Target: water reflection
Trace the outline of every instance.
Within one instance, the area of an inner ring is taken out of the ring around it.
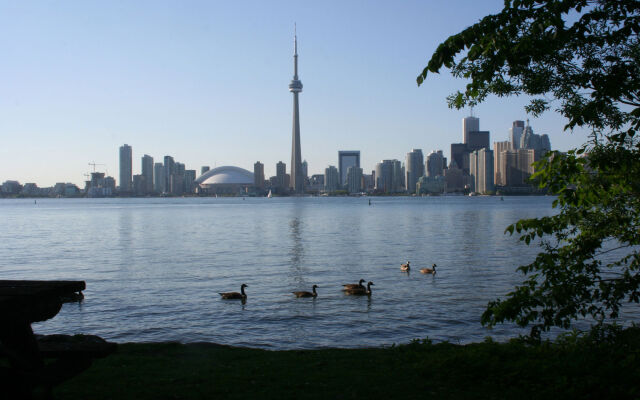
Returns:
[[[300,201],[295,201],[292,207],[291,214],[289,221],[289,231],[291,243],[289,247],[289,257],[292,274],[292,277],[297,285],[305,285],[306,282],[304,278],[303,267],[304,256],[303,233],[303,229],[304,225],[303,220],[304,204]]]

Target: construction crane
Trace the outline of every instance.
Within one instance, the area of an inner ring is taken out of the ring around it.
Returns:
[[[96,172],[96,166],[99,165],[104,166],[107,164],[96,163],[94,162],[91,162],[87,164],[93,166],[93,172]]]

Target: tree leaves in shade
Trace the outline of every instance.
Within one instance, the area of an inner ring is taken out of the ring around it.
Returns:
[[[591,130],[589,142],[565,154],[554,152],[536,164],[532,179],[557,197],[553,204],[559,213],[549,217],[521,220],[507,228],[505,232],[518,235],[527,244],[538,244],[543,248],[532,263],[518,268],[525,276],[525,280],[504,298],[490,302],[482,317],[483,324],[491,326],[507,321],[530,327],[531,336],[537,338],[552,327],[570,328],[576,319],[591,318],[601,324],[618,318],[623,303],[638,303],[640,296],[640,147],[636,134],[640,128],[640,2],[636,0],[507,0],[501,13],[484,17],[477,23],[440,44],[417,79],[418,85],[422,85],[429,74],[438,73],[442,67],[450,69],[453,75],[468,81],[464,89],[448,96],[449,107],[459,108],[480,103],[490,95],[504,97],[524,94],[532,98],[525,110],[536,117],[549,110],[557,111],[567,119],[565,130],[581,127]]]

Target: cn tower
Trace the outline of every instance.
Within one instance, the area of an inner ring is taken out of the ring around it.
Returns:
[[[290,180],[290,188],[293,194],[302,194],[304,190],[304,178],[302,174],[302,165],[300,139],[299,105],[298,100],[298,95],[302,90],[303,86],[301,81],[298,78],[298,65],[297,42],[297,36],[294,27],[294,75],[289,87],[289,91],[293,93],[293,116],[292,139],[291,173]]]

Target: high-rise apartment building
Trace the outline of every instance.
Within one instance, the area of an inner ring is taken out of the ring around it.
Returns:
[[[166,183],[164,173],[166,172],[162,163],[154,163],[154,191],[159,194],[166,193]]]
[[[132,193],[132,149],[130,145],[125,144],[119,148],[119,164],[120,184],[119,188],[121,193]]]
[[[154,180],[153,181],[154,173],[154,163],[153,157],[145,154],[142,158],[141,163],[142,163],[141,168],[141,174],[144,178],[144,193],[149,194],[153,192],[153,188]]]
[[[288,186],[287,183],[286,164],[281,161],[276,164],[276,167],[277,189],[281,192],[285,190]]]
[[[339,185],[342,187],[346,186],[347,182],[347,172],[349,168],[353,166],[360,167],[360,151],[339,151],[338,155]]]
[[[164,157],[164,168],[165,186],[165,190],[167,193],[171,192],[171,178],[174,172],[175,166],[175,162],[173,158],[174,157],[168,156],[168,155]]]
[[[360,193],[362,190],[362,184],[363,172],[362,168],[354,166],[350,166],[347,172],[347,189],[349,193]]]
[[[503,152],[507,151],[512,149],[512,143],[509,141],[502,141],[500,142],[494,142],[494,184],[497,186],[502,186],[506,185],[505,176],[505,171],[501,168],[503,168],[502,157],[503,159]]]
[[[327,193],[331,193],[336,191],[339,187],[339,179],[340,181],[338,170],[335,166],[330,166],[325,169],[324,180],[324,191]]]
[[[185,170],[184,173],[184,187],[185,193],[190,194],[194,194],[195,190],[196,170]]]
[[[407,191],[411,193],[415,193],[416,189],[416,184],[419,178],[424,175],[424,159],[423,154],[421,149],[414,149],[406,155],[405,168],[405,179]]]
[[[258,161],[254,164],[254,186],[261,189],[264,188],[264,183],[265,179],[264,174],[264,166],[265,165]]]
[[[495,192],[494,181],[494,166],[493,151],[485,148],[474,151],[470,154],[470,171],[472,190],[474,192],[482,194],[489,194]]]
[[[375,175],[375,190],[385,193],[396,193],[402,191],[404,187],[403,180],[403,171],[401,162],[397,160],[382,160],[381,162],[376,164]]]

